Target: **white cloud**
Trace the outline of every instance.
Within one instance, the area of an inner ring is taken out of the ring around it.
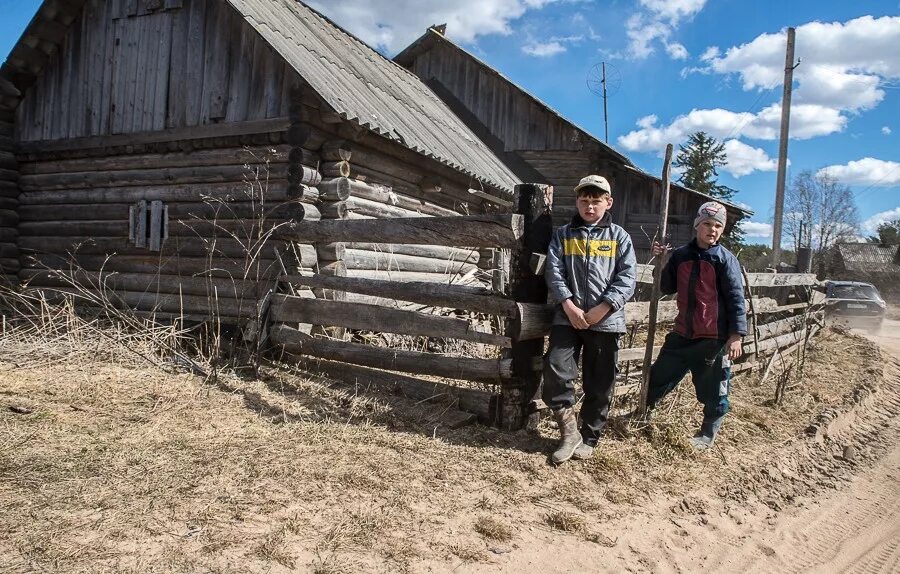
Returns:
[[[661,42],[671,59],[685,59],[688,55],[686,48],[678,42],[670,42],[670,38],[675,32],[682,21],[691,18],[701,11],[706,4],[706,0],[640,0],[640,5],[643,10],[631,16],[626,23],[626,34],[629,39],[628,52],[629,56],[636,59],[643,59],[654,53],[657,41]]]
[[[755,209],[750,205],[744,202],[737,201],[732,203],[743,209],[747,211],[755,211]]]
[[[843,22],[811,22],[796,28],[796,54],[802,61],[794,72],[794,79],[799,84],[794,93],[795,100],[799,103],[815,104],[850,111],[869,109],[877,105],[886,95],[879,86],[885,79],[900,78],[900,52],[895,48],[900,42],[900,16],[875,18],[870,15]],[[710,68],[717,73],[740,75],[745,90],[773,88],[782,85],[786,36],[786,31],[773,34],[763,34],[748,43],[728,49],[724,55],[707,58]]]
[[[511,33],[510,23],[523,16],[527,11],[539,9],[558,0],[458,0],[451,2],[440,0],[310,0],[309,4],[372,46],[392,54],[402,49],[425,32],[428,27],[435,24],[447,23],[447,36],[461,43],[473,42],[479,36],[494,34],[507,35]]]
[[[727,158],[727,164],[722,169],[737,178],[750,174],[756,171],[775,171],[777,168],[777,160],[769,157],[764,150],[750,146],[734,139],[725,140],[725,151]]]
[[[749,221],[741,222],[741,227],[745,234],[749,238],[772,238],[773,232],[773,226],[768,223]]]
[[[720,49],[715,46],[710,46],[701,54],[700,59],[702,61],[707,61],[712,60],[720,56]]]
[[[887,126],[883,126],[881,129],[881,133],[884,135],[890,135],[892,132],[891,128]]]
[[[666,51],[672,59],[679,60],[683,60],[688,58],[689,54],[686,48],[680,43],[675,42],[673,43],[667,43],[665,46]]]
[[[900,220],[900,207],[898,207],[893,209],[875,214],[864,221],[861,225],[863,231],[870,234],[875,234],[880,224],[892,221]]]
[[[756,113],[731,111],[719,108],[713,109],[695,109],[674,119],[668,126],[657,126],[657,116],[646,116],[638,121],[639,129],[618,138],[619,144],[628,151],[643,152],[657,150],[669,143],[677,144],[686,141],[689,135],[698,131],[703,131],[720,140],[742,137],[763,140],[778,140],[780,133],[781,104],[773,104]],[[848,120],[836,110],[814,105],[792,105],[791,124],[791,136],[795,139],[805,139],[842,131]]]
[[[876,187],[891,187],[900,185],[900,162],[879,160],[871,157],[867,157],[856,161],[851,161],[844,165],[834,165],[823,168],[817,172],[817,175],[827,175],[846,185],[860,185]]]
[[[650,12],[655,17],[662,20],[667,20],[673,24],[677,24],[683,19],[692,17],[702,10],[707,0],[640,0],[640,4]]]
[[[549,57],[561,53],[566,52],[567,48],[558,41],[553,41],[544,43],[536,42],[528,44],[522,47],[522,51],[527,54],[537,57]]]

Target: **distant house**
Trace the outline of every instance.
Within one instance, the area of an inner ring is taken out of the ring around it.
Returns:
[[[875,284],[884,296],[900,297],[900,245],[883,245],[875,243],[838,243],[832,249],[826,278],[832,279],[864,281]]]
[[[610,179],[616,191],[613,219],[630,232],[640,253],[649,249],[649,237],[656,229],[661,186],[659,178],[641,171],[627,157],[566,118],[488,65],[452,42],[433,27],[393,59],[414,72],[524,181],[553,184],[555,191],[555,218],[557,224],[567,221],[572,214],[573,188],[579,179],[589,173],[597,173]],[[671,185],[669,226],[671,242],[680,243],[691,239],[693,218],[700,205],[712,198],[704,194],[678,185]],[[724,202],[728,210],[728,226],[753,213],[729,202]]]

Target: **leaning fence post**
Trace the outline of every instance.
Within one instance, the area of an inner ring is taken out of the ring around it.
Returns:
[[[640,403],[638,407],[638,412],[643,414],[646,410],[649,389],[650,373],[654,345],[660,293],[660,283],[663,256],[661,256],[654,266],[653,281],[649,309],[649,320],[645,354],[643,364]],[[661,182],[661,199],[659,215],[659,230],[657,235],[662,243],[666,243],[667,222],[670,185],[670,170],[673,148],[673,144],[667,144]]]
[[[524,215],[524,232],[518,246],[511,250],[508,287],[508,296],[518,303],[546,303],[548,290],[543,275],[538,272],[532,264],[532,256],[546,254],[553,233],[552,214],[553,186],[537,184],[522,184],[516,186],[513,204],[514,213]],[[541,363],[544,347],[544,337],[522,341],[514,341],[509,353],[512,362],[513,378],[504,382],[501,394],[500,426],[508,431],[524,427],[532,410],[531,406],[539,397],[542,377]],[[517,332],[515,319],[507,319],[504,327],[505,333],[511,336]]]

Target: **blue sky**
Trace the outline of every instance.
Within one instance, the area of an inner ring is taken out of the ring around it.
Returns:
[[[810,0],[455,0],[316,0],[311,4],[388,56],[399,51],[432,24],[448,23],[447,35],[595,136],[603,137],[602,101],[588,90],[585,79],[592,66],[605,60],[619,86],[609,95],[610,143],[650,173],[659,173],[665,143],[681,144],[690,133],[702,129],[727,143],[730,165],[721,172],[720,182],[739,190],[736,200],[750,206],[757,213],[747,227],[750,241],[770,242],[770,213],[773,206],[786,26],[797,27],[797,55],[802,61],[795,73],[788,175],[825,169],[855,191],[864,235],[883,219],[900,219],[900,4],[897,0],[868,0],[861,2]],[[7,54],[40,3],[36,0],[0,0],[0,53]]]

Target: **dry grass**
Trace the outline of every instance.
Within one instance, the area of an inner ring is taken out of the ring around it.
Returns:
[[[482,515],[475,521],[474,530],[487,539],[502,542],[510,541],[513,537],[513,531],[507,523],[490,516]]]
[[[585,517],[571,512],[563,511],[554,511],[549,513],[545,517],[545,522],[552,528],[565,532],[579,532],[584,531],[586,524]]]
[[[777,445],[792,439],[819,411],[836,403],[865,377],[877,358],[864,342],[835,331],[826,330],[809,356],[806,385],[788,390],[783,405],[772,406],[773,388],[743,377],[735,383],[733,412],[713,453],[697,455],[685,450],[685,441],[700,418],[689,382],[665,405],[652,425],[640,430],[616,424],[590,460],[554,468],[546,463],[557,432],[543,422],[538,432],[504,433],[478,426],[451,431],[430,426],[420,412],[395,397],[371,393],[364,385],[348,386],[303,377],[282,369],[264,368],[256,380],[223,373],[214,385],[166,359],[180,332],[131,329],[77,316],[71,308],[47,304],[31,322],[9,325],[0,338],[0,530],[0,571],[89,572],[269,572],[308,571],[323,573],[415,571],[423,562],[447,571],[460,562],[487,562],[486,542],[509,542],[531,527],[545,527],[605,546],[615,543],[585,528],[646,501],[649,493],[682,493],[719,475],[724,461],[735,471],[764,459]],[[9,409],[24,406],[25,415]]]

